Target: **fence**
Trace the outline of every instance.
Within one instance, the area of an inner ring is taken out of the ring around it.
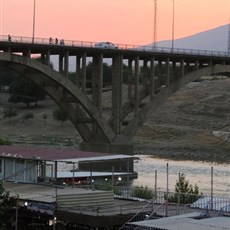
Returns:
[[[207,56],[221,56],[226,57],[230,56],[228,52],[218,51],[203,50],[193,49],[175,48],[152,46],[145,46],[126,44],[115,44],[115,46],[119,49],[127,50],[132,51],[142,51],[146,52],[165,53],[186,54],[196,55]],[[6,42],[19,43],[28,43],[35,44],[50,45],[54,45],[78,47],[96,47],[97,42],[85,41],[65,40],[61,39],[45,38],[37,38],[27,37],[17,36],[5,35],[1,35],[0,37],[0,41]]]

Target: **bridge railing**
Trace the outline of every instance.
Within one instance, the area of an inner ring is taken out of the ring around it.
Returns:
[[[147,52],[160,53],[181,54],[186,55],[186,54],[190,55],[213,56],[217,56],[230,57],[230,52],[204,50],[194,49],[176,48],[166,47],[152,46],[148,45],[144,46],[127,44],[115,44],[115,46],[119,49],[131,51],[138,51]],[[52,38],[38,38],[26,37],[18,36],[4,35],[0,35],[0,41],[6,42],[23,43],[33,44],[50,45],[72,46],[73,47],[90,47],[94,48],[97,43],[98,42],[84,41],[68,40]]]

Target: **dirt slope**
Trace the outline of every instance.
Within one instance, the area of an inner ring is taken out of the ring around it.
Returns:
[[[213,131],[218,131],[217,134],[226,133],[230,132],[230,79],[224,79],[220,80],[207,80],[200,82],[194,82],[187,85],[167,100],[167,101],[145,124],[137,134],[135,140],[138,151],[159,156],[165,157],[185,159],[202,160],[230,162],[230,139],[226,138],[224,141],[220,134],[217,136],[213,135]]]

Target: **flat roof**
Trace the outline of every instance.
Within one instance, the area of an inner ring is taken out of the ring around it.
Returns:
[[[77,178],[85,177],[86,178],[91,176],[92,174],[92,177],[107,177],[105,176],[112,177],[113,175],[116,176],[121,176],[125,175],[125,176],[129,174],[132,175],[132,173],[127,173],[113,172],[115,173],[111,172],[98,172],[92,171],[94,172],[86,171],[81,171],[77,172],[74,172],[74,177]],[[60,171],[62,172],[57,172],[57,178],[72,178],[73,176],[73,172],[67,171]]]
[[[103,192],[104,191],[86,189],[74,187],[74,188],[70,187],[50,185],[39,184],[21,183],[5,182],[4,181],[3,186],[5,190],[10,192],[10,196],[13,197],[13,196],[17,197],[22,200],[27,200],[39,202],[51,203],[56,202],[56,195],[78,194],[82,194],[99,192]]]
[[[0,145],[0,157],[6,157],[19,158],[28,159],[47,160],[54,161],[63,160],[82,161],[88,161],[105,160],[118,159],[133,158],[134,156],[120,154],[120,155],[111,154],[107,153],[91,152],[82,151],[74,148],[59,148],[44,146],[46,147],[22,146],[18,146],[14,145],[12,146],[8,146]]]
[[[183,229],[190,230],[214,230],[229,229],[230,223],[230,217],[219,216],[217,217],[213,217],[202,219],[193,219],[200,216],[201,212],[195,212],[193,213],[175,216],[167,217],[159,219],[145,220],[146,221],[133,222],[129,224],[133,225],[138,226],[149,228],[149,227],[154,228],[161,230],[185,230]]]

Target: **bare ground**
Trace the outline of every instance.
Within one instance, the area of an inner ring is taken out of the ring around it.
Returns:
[[[207,80],[199,82],[194,82],[189,84],[172,96],[155,112],[138,132],[134,139],[136,153],[150,154],[157,157],[177,159],[212,161],[230,163],[230,138],[225,138],[225,140],[220,136],[214,136],[212,131],[218,131],[227,133],[230,132],[230,78],[218,80]],[[0,137],[7,137],[15,144],[59,146],[77,147],[81,139],[75,128],[69,121],[65,122],[63,126],[53,119],[52,112],[57,106],[51,101],[47,99],[43,102],[40,102],[38,107],[32,107],[27,110],[23,104],[15,105],[18,112],[17,117],[11,118],[3,118],[3,110],[6,106],[7,102],[7,94],[0,94]],[[23,119],[23,116],[29,112],[34,113],[34,119]],[[43,114],[47,114],[47,119],[43,119]]]
[[[153,155],[159,157],[177,159],[198,160],[222,162],[230,162],[230,139],[224,140],[221,138],[213,135],[213,131],[230,132],[230,79],[223,79],[221,80],[207,80],[200,82],[194,82],[187,85],[182,89],[168,99],[166,103],[159,108],[138,132],[135,138],[137,151]]]

